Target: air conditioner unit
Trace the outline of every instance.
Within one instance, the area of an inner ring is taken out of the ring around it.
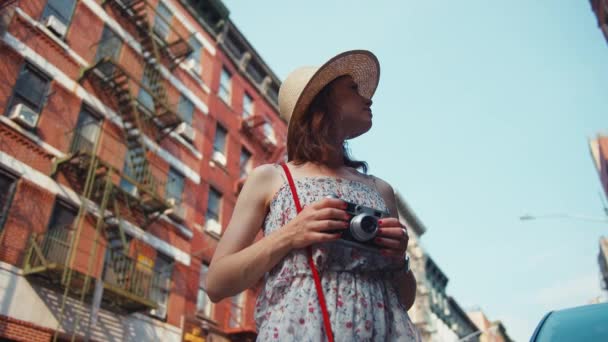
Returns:
[[[226,158],[224,154],[218,151],[214,151],[211,158],[214,162],[219,164],[223,166],[226,166]]]
[[[174,220],[181,222],[185,221],[186,213],[186,209],[184,205],[180,203],[174,198],[170,198],[166,201],[172,208],[168,211],[168,216]]]
[[[196,134],[192,126],[185,122],[182,122],[175,130],[175,132],[181,136],[186,140],[192,143],[195,140]]]
[[[214,219],[208,219],[206,222],[205,226],[205,230],[208,232],[218,235],[221,235],[222,233],[222,228],[220,224]]]
[[[67,28],[65,24],[59,20],[56,16],[52,15],[50,15],[46,20],[44,24],[49,30],[59,37],[62,38],[64,37],[67,31]]]
[[[9,116],[9,118],[13,120],[21,125],[31,129],[37,128],[36,127],[39,116],[39,114],[24,104],[21,103],[14,106]]]

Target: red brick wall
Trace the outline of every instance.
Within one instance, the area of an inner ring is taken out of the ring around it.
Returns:
[[[29,242],[30,235],[34,232],[45,232],[53,205],[53,196],[49,192],[26,180],[22,179],[18,182],[15,193],[4,228],[2,239],[0,242],[0,260],[19,267],[23,265],[24,254]]]
[[[44,342],[51,341],[54,332],[50,329],[36,326],[36,325],[9,317],[0,315],[0,338],[4,339],[4,338],[17,341],[38,342]]]

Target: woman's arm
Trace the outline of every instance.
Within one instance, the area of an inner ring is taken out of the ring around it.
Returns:
[[[409,310],[414,303],[416,295],[416,280],[412,271],[408,272],[398,272],[395,279],[399,295],[400,302]],[[398,220],[399,216],[394,192],[393,188],[386,182],[376,177],[376,185],[379,192],[380,192],[391,215]],[[385,238],[394,239],[402,239],[400,228],[394,229],[398,234],[394,234],[386,233]],[[405,249],[395,255],[399,264],[402,264],[405,269],[404,255],[405,257]],[[398,250],[400,249],[400,244],[395,242],[393,241],[384,241],[389,245]],[[381,233],[383,229],[381,226]]]
[[[206,281],[206,289],[210,299],[214,302],[238,293],[247,288],[252,286],[270,269],[290,251],[289,243],[283,234],[279,234],[280,230],[252,244],[263,223],[266,212],[266,199],[275,179],[277,171],[270,165],[262,165],[251,172],[239,195],[230,221],[223,235],[218,244],[210,265]]]
[[[279,171],[273,165],[263,165],[252,171],[242,189],[235,206],[232,217],[217,247],[210,265],[206,281],[206,289],[211,301],[216,302],[236,294],[252,286],[294,248],[302,248],[314,243],[338,240],[341,233],[329,234],[326,230],[346,229],[349,217],[345,210],[345,203],[337,199],[325,199],[310,205],[283,227],[253,243],[254,239],[261,228],[268,209],[267,199],[272,195],[268,193],[282,182]]]

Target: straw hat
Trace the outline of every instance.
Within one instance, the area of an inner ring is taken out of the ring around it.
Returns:
[[[303,115],[315,96],[330,82],[341,76],[350,75],[358,85],[359,93],[370,100],[377,87],[379,81],[380,69],[378,60],[374,54],[366,50],[352,50],[338,54],[320,67],[301,67],[290,73],[280,87],[278,97],[280,115],[289,123],[288,130],[291,130],[292,123],[297,120],[292,120]]]

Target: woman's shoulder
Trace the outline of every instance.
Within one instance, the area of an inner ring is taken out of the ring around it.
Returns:
[[[280,188],[283,182],[281,165],[275,164],[263,164],[254,168],[250,173],[247,178],[246,184],[251,188],[256,189],[256,191],[261,191],[266,203],[269,203],[270,199],[273,195],[276,189]]]

